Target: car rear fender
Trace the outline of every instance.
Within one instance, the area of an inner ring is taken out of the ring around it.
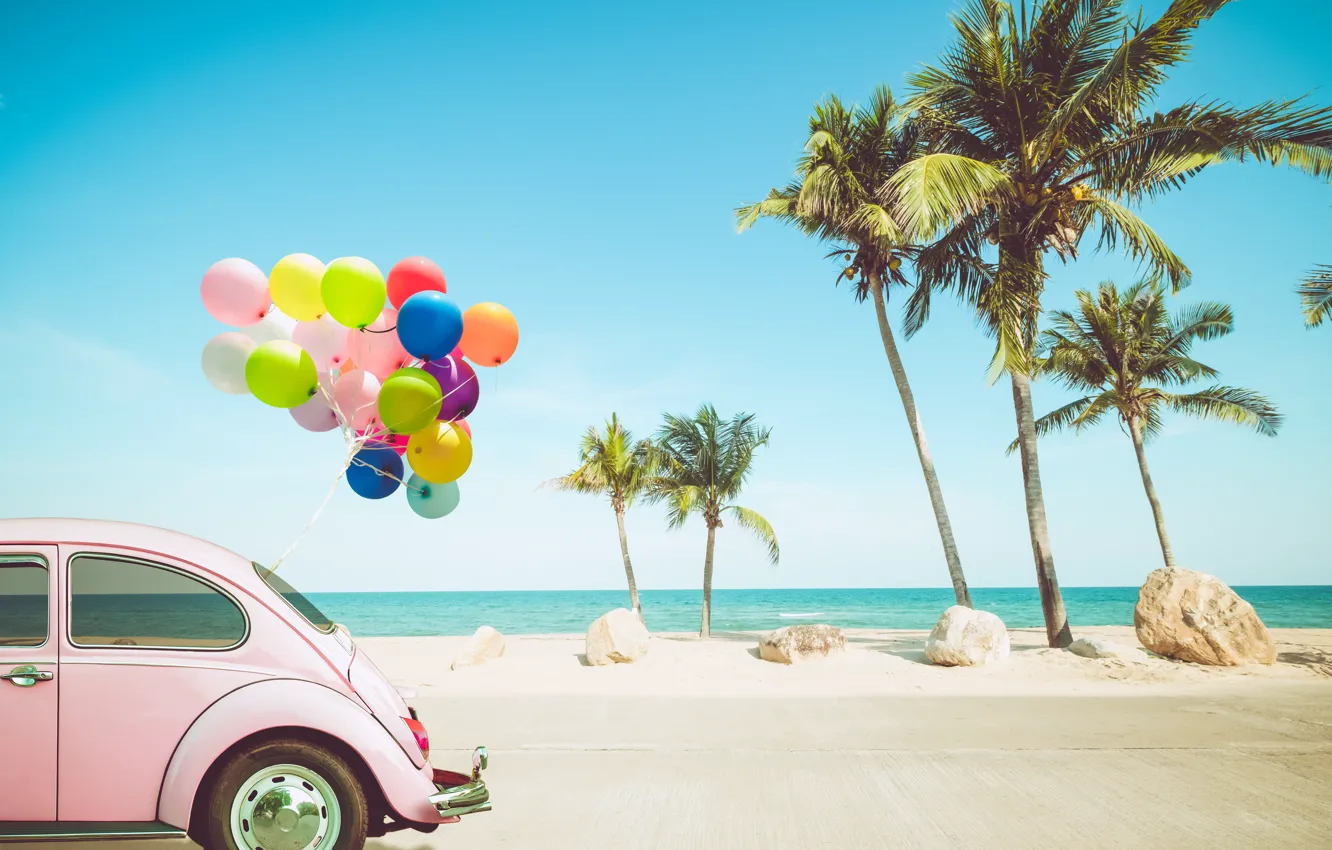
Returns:
[[[159,798],[158,819],[179,829],[188,829],[193,803],[209,770],[238,742],[271,729],[310,729],[339,740],[359,756],[378,783],[384,798],[399,818],[418,823],[439,823],[443,820],[427,799],[436,791],[430,766],[415,767],[401,746],[366,709],[336,691],[308,681],[288,679],[271,679],[238,688],[215,702],[196,719],[180,741],[168,765]]]

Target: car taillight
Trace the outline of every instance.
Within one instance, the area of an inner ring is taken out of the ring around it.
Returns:
[[[428,734],[423,724],[415,718],[410,717],[402,719],[412,733],[421,752],[424,757],[428,758],[430,746]]]

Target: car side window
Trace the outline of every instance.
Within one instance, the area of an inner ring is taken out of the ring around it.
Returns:
[[[69,630],[71,643],[85,647],[145,647],[214,650],[232,648],[244,641],[249,627],[245,616],[236,602],[213,586],[171,568],[130,559],[107,556],[79,554],[71,558],[69,570],[70,601]]]
[[[49,575],[44,561],[36,557],[6,557],[0,560],[0,647],[40,647],[47,641],[49,630]]]

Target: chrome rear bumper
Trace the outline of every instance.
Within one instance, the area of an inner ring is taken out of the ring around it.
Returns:
[[[464,774],[435,769],[432,777],[438,792],[427,800],[442,817],[454,817],[491,810],[489,792],[481,776],[482,771],[488,767],[488,757],[485,747],[477,747],[472,756],[472,772],[470,778]]]

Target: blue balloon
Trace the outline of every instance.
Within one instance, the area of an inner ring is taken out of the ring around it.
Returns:
[[[460,503],[460,491],[456,481],[443,484],[431,484],[413,473],[408,482],[407,496],[410,507],[419,516],[429,519],[441,518],[452,512]]]
[[[403,459],[391,448],[369,442],[356,453],[346,475],[347,480],[352,490],[362,497],[369,499],[382,499],[395,492],[404,473]]]
[[[435,360],[446,356],[452,352],[461,339],[463,331],[463,319],[461,310],[445,295],[436,291],[428,290],[415,293],[404,301],[398,313],[397,333],[400,343],[409,354],[421,360]]]

